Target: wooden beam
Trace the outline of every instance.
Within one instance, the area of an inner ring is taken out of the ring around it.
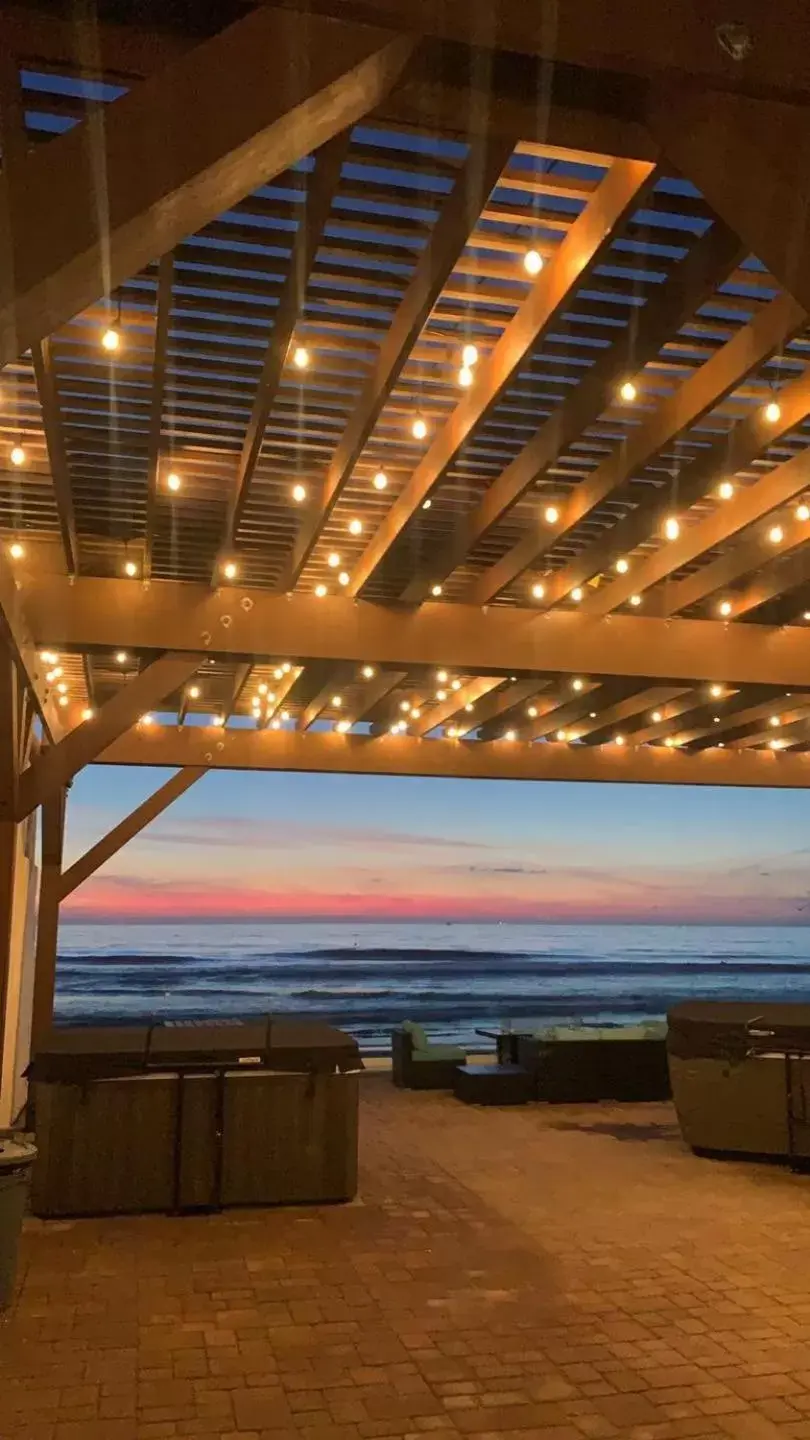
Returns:
[[[21,775],[19,784],[18,819],[22,819],[66,785],[80,769],[93,761],[102,750],[196,672],[198,659],[169,654],[155,660],[115,694],[88,720],[80,724],[56,744],[42,751]]]
[[[416,738],[402,734],[371,737],[312,732],[229,730],[222,738],[222,749],[214,749],[210,733],[200,727],[153,727],[124,735],[99,757],[101,763],[168,767],[203,765],[214,768],[246,770],[529,780],[598,781],[665,784],[694,784],[810,788],[810,756],[715,749],[694,753],[659,747],[605,745],[601,747],[544,742],[534,744]]]
[[[382,670],[365,683],[362,694],[344,717],[352,724],[357,723],[369,715],[396,689],[407,679],[407,670]]]
[[[84,882],[157,817],[207,773],[207,767],[200,766],[194,767],[189,766],[180,770],[93,846],[60,876],[59,897],[62,901]]]
[[[303,520],[296,542],[291,562],[281,588],[291,590],[299,578],[372,433],[383,408],[433,308],[456,265],[479,214],[513,152],[515,139],[486,136],[475,142],[436,221],[423,251],[417,258],[413,273],[331,460],[322,491]]]
[[[805,547],[768,566],[741,591],[734,594],[732,598],[734,618],[738,618],[751,613],[775,598],[804,586],[810,579],[810,557]],[[797,536],[797,543],[804,543]]]
[[[169,252],[161,257],[158,269],[158,278],[155,333],[147,456],[147,492],[145,534],[143,560],[143,579],[148,582],[151,576],[161,458],[161,444],[167,355],[172,303],[174,272],[174,252]]]
[[[474,382],[444,424],[355,567],[347,593],[356,597],[381,565],[401,533],[440,482],[467,439],[498,400],[514,374],[577,285],[582,283],[612,242],[616,228],[639,201],[652,180],[654,168],[649,162],[615,160],[585,209],[580,214],[497,341],[490,355],[477,366]]]
[[[462,729],[473,729],[478,722],[475,717],[475,709],[485,698],[503,684],[502,676],[478,678],[468,682],[457,691],[450,691],[445,701],[425,702],[417,707],[421,713],[416,721],[409,719],[408,728],[413,736],[424,736],[458,716],[463,716]],[[465,713],[468,704],[471,708],[470,713]]]
[[[311,271],[321,244],[349,146],[349,130],[337,135],[318,152],[301,211],[284,282],[279,296],[261,373],[242,447],[234,489],[229,501],[222,551],[228,551],[236,539],[249,497],[252,480],[261,450],[266,426],[277,395],[292,339],[303,310]]]
[[[105,108],[103,127],[86,121],[34,151],[22,166],[11,237],[16,293],[0,310],[0,365],[14,359],[74,316],[243,198],[373,109],[398,77],[414,43],[378,29],[309,17],[305,23],[293,15],[261,7],[173,62]],[[97,176],[104,176],[103,191],[96,192]]]
[[[347,666],[340,666],[329,674],[325,682],[304,708],[298,720],[298,730],[307,731],[311,726],[333,702],[333,697],[340,694],[343,686],[350,682],[350,674]],[[341,706],[341,712],[340,719],[344,718]]]
[[[599,697],[597,697],[597,710],[593,718],[590,713],[587,719],[578,719],[575,726],[577,738],[584,741],[600,735],[608,739],[606,732],[614,731],[630,720],[635,720],[639,715],[659,711],[663,714],[665,709],[672,701],[681,699],[691,692],[683,687],[659,686],[636,691],[612,704],[599,708]]]
[[[620,338],[601,353],[571,393],[551,414],[518,454],[485,491],[477,505],[440,552],[428,558],[402,595],[404,603],[419,603],[428,595],[432,583],[441,583],[462,564],[477,544],[527,492],[537,479],[615,400],[617,377],[631,378],[647,364],[712,294],[746,253],[736,236],[721,222],[715,222],[688,252],[658,293],[649,299],[637,318],[630,321]],[[558,530],[536,536],[537,554],[558,541]]]
[[[518,732],[522,739],[531,740],[543,739],[574,726],[589,712],[593,705],[611,701],[614,695],[624,696],[631,687],[631,682],[610,680],[606,682],[589,682],[582,693],[574,696],[557,697],[554,704],[543,708],[537,718],[530,718]]]
[[[61,649],[156,650],[162,647],[191,655],[274,657],[410,668],[441,665],[471,675],[553,672],[581,676],[618,675],[691,681],[724,679],[727,683],[769,683],[793,688],[805,683],[810,654],[810,631],[805,627],[772,628],[760,625],[728,625],[712,620],[661,620],[632,615],[591,618],[563,609],[539,617],[534,609],[429,603],[414,611],[399,611],[335,596],[322,601],[312,595],[275,596],[259,590],[241,590],[225,612],[230,624],[222,625],[223,601],[204,586],[181,582],[154,583],[148,589],[124,580],[80,578],[71,585],[64,577],[43,575],[24,593],[31,624],[40,644]],[[200,662],[189,659],[189,672]]]
[[[65,787],[58,787],[45,798],[42,808],[42,836],[41,843],[42,861],[37,922],[31,1040],[31,1053],[35,1056],[40,1045],[52,1027],[53,1017],[58,937],[61,875],[65,827],[66,791]]]
[[[77,534],[68,457],[64,434],[57,381],[53,360],[52,341],[48,338],[32,343],[31,352],[41,410],[48,459],[56,501],[58,519],[67,571],[71,576],[77,573],[79,545]]]
[[[806,321],[804,311],[788,295],[781,295],[767,305],[682,384],[577,487],[562,509],[562,524],[550,532],[535,528],[471,585],[468,597],[471,603],[488,603],[537,561],[539,556],[630,480],[656,454],[713,407]],[[649,507],[641,506],[549,579],[540,609],[552,605],[607,567],[616,556],[628,553],[649,534],[651,524]],[[741,468],[752,448],[754,456],[776,435],[758,413],[733,432],[730,444],[725,439],[706,456],[692,462],[679,477],[679,504],[682,509],[701,497],[712,478]],[[804,385],[805,400],[810,406],[810,386]]]
[[[32,700],[46,736],[55,742],[62,734],[64,728],[58,706],[45,678],[49,667],[40,658],[29,629],[21,592],[21,585],[4,554],[0,553],[0,642],[4,639],[10,645],[22,680],[30,689]]]
[[[583,614],[605,615],[627,601],[632,593],[642,594],[702,555],[729,542],[742,531],[800,494],[810,485],[810,459],[802,452],[769,473],[753,485],[741,489],[728,501],[719,501],[716,510],[696,524],[684,527],[679,537],[632,565],[626,576],[618,576],[586,597],[580,608]],[[661,593],[650,597],[653,615],[672,615],[699,601],[770,558],[761,536],[727,551],[716,561],[680,581],[668,584]],[[801,543],[808,533],[797,525],[795,543]]]

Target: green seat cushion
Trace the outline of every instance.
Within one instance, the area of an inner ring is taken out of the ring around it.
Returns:
[[[613,1041],[664,1040],[666,1033],[666,1025],[659,1022],[648,1022],[641,1025],[601,1027],[592,1026],[572,1027],[559,1026],[543,1029],[536,1032],[535,1038],[543,1043]]]
[[[414,1049],[411,1057],[414,1062],[433,1061],[440,1060],[465,1062],[466,1054],[462,1048],[451,1045],[441,1044],[430,1044],[424,1049]]]

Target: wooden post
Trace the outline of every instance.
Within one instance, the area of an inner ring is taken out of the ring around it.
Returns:
[[[66,804],[66,789],[62,788],[42,805],[42,862],[37,930],[31,1046],[32,1054],[36,1054],[38,1047],[52,1026],[62,874],[62,861]]]

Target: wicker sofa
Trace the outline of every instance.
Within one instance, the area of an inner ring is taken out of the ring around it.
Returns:
[[[651,1101],[667,1098],[670,1092],[665,1038],[666,1026],[662,1024],[645,1024],[631,1027],[556,1027],[543,1029],[530,1036],[521,1036],[518,1041],[518,1062],[534,1076],[536,1098],[554,1103],[584,1103],[604,1100],[627,1101]]]
[[[422,1027],[414,1022],[406,1021],[391,1032],[393,1083],[400,1088],[419,1089],[452,1089],[456,1068],[466,1062],[466,1052],[460,1047],[430,1043]]]

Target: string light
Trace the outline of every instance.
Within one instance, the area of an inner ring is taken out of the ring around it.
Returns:
[[[443,701],[447,699],[447,694],[446,689],[440,688],[435,691],[435,696],[438,701]]]
[[[258,694],[261,696],[266,696],[268,692],[269,687],[265,682],[261,682],[258,687]]]
[[[338,576],[338,581],[341,586],[344,587],[348,586],[350,582],[350,577],[349,573],[345,571],[341,571]]]
[[[556,739],[561,742],[567,740],[567,732],[563,729],[561,729],[556,732]]]
[[[537,718],[538,712],[537,707],[531,704],[527,709],[527,716],[530,718]]]
[[[327,561],[329,568],[335,569],[340,566],[341,560],[339,553],[333,551],[329,555]]]
[[[799,522],[806,523],[810,518],[810,507],[805,503],[801,503],[797,508],[796,513],[796,517]]]
[[[151,713],[147,713],[140,717],[140,723],[145,726],[151,726],[154,722],[154,718]]]
[[[422,504],[422,509],[427,510],[431,508],[432,502],[431,498],[428,497]]]
[[[517,734],[515,730],[510,729],[505,732],[504,739],[507,741],[512,742],[516,740]]]
[[[12,559],[17,560],[24,558],[25,554],[25,548],[20,541],[13,541],[9,547],[9,553]]]
[[[623,557],[616,560],[615,567],[618,574],[626,574],[629,569],[629,561]]]
[[[358,518],[353,518],[349,523],[348,527],[349,533],[355,536],[359,536],[362,532],[363,526],[362,521]]]
[[[308,350],[303,346],[299,346],[294,349],[293,359],[294,365],[299,369],[306,369],[310,362],[310,358]]]
[[[281,722],[278,718],[274,717],[270,723],[270,729],[278,731],[281,727]]]
[[[625,746],[625,737],[620,734],[614,737],[614,743],[618,746]]]
[[[226,718],[224,714],[219,714],[212,717],[212,722],[213,726],[220,728],[224,727],[226,722]]]
[[[473,343],[468,343],[463,347],[462,354],[462,362],[464,367],[471,368],[475,366],[479,358],[479,353],[477,348]]]
[[[442,669],[436,672],[436,678],[439,684],[443,684],[447,682],[448,678],[448,671]]]
[[[289,661],[284,661],[281,666],[282,673],[286,675],[290,673],[292,667]]]
[[[39,655],[39,659],[46,665],[57,664],[59,658],[57,654],[47,650],[42,650]]]
[[[427,424],[423,417],[418,416],[413,420],[412,431],[413,437],[418,440],[422,440],[426,438],[427,434]]]
[[[666,519],[664,527],[664,533],[667,540],[673,541],[677,539],[680,533],[680,524],[676,517],[671,516]]]
[[[781,417],[781,407],[775,400],[771,400],[764,408],[764,416],[766,421],[773,424],[777,423]]]
[[[399,709],[404,713],[410,713],[412,708],[411,703],[407,700],[403,700],[400,704]]]
[[[641,606],[642,602],[642,598],[640,594],[633,594],[630,598],[630,603],[633,607],[637,608]]]
[[[336,729],[338,733],[346,733],[350,728],[351,722],[345,719],[343,719],[337,722]]]
[[[128,659],[127,652],[123,651],[119,651],[116,655],[116,662],[120,665],[126,664]]]
[[[120,334],[117,326],[113,325],[108,327],[102,334],[101,341],[103,348],[110,353],[117,351],[120,345]]]
[[[12,464],[17,467],[23,466],[26,461],[26,453],[25,449],[21,443],[17,443],[12,448],[10,452],[10,459]]]
[[[192,685],[188,691],[188,695],[190,699],[195,700],[199,698],[200,694],[200,688],[196,685]]]
[[[810,621],[810,611],[804,611],[802,617],[804,621]]]
[[[315,586],[314,594],[318,598],[324,598],[328,592],[327,585],[320,583]]]
[[[436,598],[440,597],[442,593],[442,586],[439,584],[434,584],[431,588],[431,593],[435,599]]]
[[[388,484],[388,478],[384,471],[380,470],[374,475],[373,482],[374,487],[379,491],[385,490]]]
[[[336,708],[340,708],[343,702],[341,694],[336,694],[332,696],[332,705]]]
[[[58,702],[59,706],[64,707],[68,706],[69,700],[67,695],[62,695],[58,697]]]
[[[720,615],[724,617],[730,616],[732,612],[732,603],[728,600],[723,600],[718,607]]]
[[[776,715],[772,715],[769,719],[769,725],[773,728],[778,728],[781,724],[781,718]]]
[[[223,573],[226,579],[233,580],[237,574],[237,566],[235,562],[229,560],[223,567]]]
[[[458,692],[461,688],[461,681],[455,678],[451,683],[451,688],[454,692]]]
[[[712,698],[720,698],[723,694],[723,689],[722,685],[715,683],[710,686],[710,694]]]
[[[131,578],[137,576],[138,570],[137,564],[132,560],[125,562],[124,569],[126,575]]]
[[[629,404],[637,398],[637,390],[635,384],[629,380],[623,383],[620,389],[620,398]]]
[[[463,388],[468,388],[472,386],[473,380],[473,370],[467,365],[461,367],[458,373],[458,383]]]
[[[531,594],[534,599],[541,600],[545,594],[545,586],[540,582],[535,582],[531,588]]]
[[[95,711],[90,707],[85,707],[82,712],[81,719],[85,722],[94,718]]]
[[[713,724],[720,724],[721,720],[720,716],[714,716],[713,719]]]
[[[585,683],[581,678],[576,678],[571,681],[572,689],[576,692],[581,692]]]
[[[67,682],[61,681],[57,686],[58,693],[63,694],[67,693],[68,689]]]
[[[570,593],[570,597],[576,604],[582,601],[584,593],[582,587],[576,586]]]
[[[362,673],[363,679],[370,679],[374,677],[376,672],[374,667],[370,665],[363,666]]]
[[[414,720],[418,720],[421,716],[421,709],[416,708],[411,711],[411,718]]]
[[[50,684],[59,678],[63,673],[62,667],[57,667],[46,673],[46,682]]]
[[[176,492],[180,490],[182,485],[182,481],[180,475],[175,472],[170,472],[167,477],[167,486],[169,490]]]
[[[544,518],[547,524],[554,525],[559,519],[559,511],[557,507],[553,505],[546,506],[544,513]]]
[[[767,537],[770,543],[774,545],[777,545],[781,543],[784,537],[783,528],[779,525],[774,525],[769,529]]]
[[[458,733],[456,727],[450,725],[445,732],[447,737],[453,739],[457,737]]]
[[[303,503],[306,499],[307,493],[306,487],[300,483],[296,483],[292,489],[292,497],[295,502],[299,504]]]
[[[782,748],[784,743],[780,740],[776,739],[769,740],[769,747],[773,750],[778,750]]]
[[[662,712],[657,710],[652,712],[651,717],[652,722],[657,724],[661,722],[663,718]]]
[[[724,480],[718,487],[718,497],[723,500],[728,500],[732,498],[734,493],[734,486],[732,482],[728,480]]]
[[[544,262],[540,253],[535,249],[530,249],[525,254],[523,263],[526,271],[530,276],[536,276],[542,271]]]
[[[281,667],[276,667],[273,672],[275,680],[279,680],[279,681],[283,678],[284,672]]]

